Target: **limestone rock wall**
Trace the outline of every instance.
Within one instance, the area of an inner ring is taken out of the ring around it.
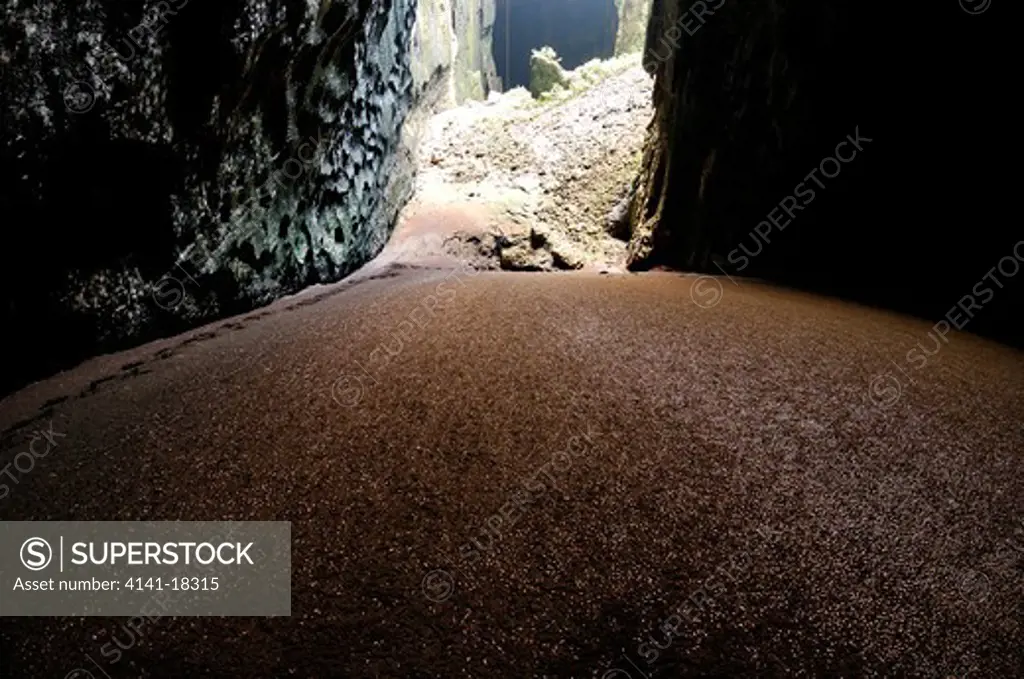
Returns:
[[[851,0],[774,0],[753,3],[736,0],[653,0],[644,53],[645,67],[654,77],[655,107],[631,211],[630,267],[643,269],[661,265],[711,273],[770,278],[940,318],[967,293],[992,302],[970,322],[972,330],[1018,316],[1020,296],[1004,279],[975,288],[983,276],[1009,255],[1020,236],[1006,221],[1008,197],[1017,193],[999,157],[1016,124],[1011,122],[1012,47],[995,33],[1003,19],[997,5],[958,3],[927,9],[896,4],[878,16]]]
[[[376,254],[386,242],[398,211],[411,194],[415,135],[404,128],[410,114],[454,103],[456,84],[470,66],[485,79],[490,73],[480,51],[487,42],[488,2],[481,0],[226,0],[220,1],[8,0],[0,17],[0,211],[6,252],[15,253],[0,275],[0,325],[15,329],[13,355],[22,357],[4,379],[21,381],[96,352],[136,343],[256,306],[313,283],[338,280]],[[463,96],[484,95],[482,87]]]
[[[616,56],[624,54],[639,52],[644,49],[647,26],[652,0],[615,0],[618,13],[618,26],[614,53]]]
[[[470,100],[485,100],[490,92],[502,90],[492,53],[496,0],[418,0],[412,43],[411,63],[414,97],[417,103],[410,111],[405,123],[401,147],[403,154],[411,157],[424,133],[427,120],[435,113]]]
[[[461,103],[469,99],[485,99],[491,91],[501,92],[502,88],[493,54],[493,34],[496,16],[496,0],[453,0],[452,21],[458,45],[453,70],[455,77],[455,90],[457,101]]]
[[[662,264],[714,271],[714,257],[724,259],[739,240],[818,163],[822,155],[859,124],[869,138],[875,133],[864,101],[856,96],[865,86],[862,77],[850,71],[829,44],[850,48],[850,32],[854,31],[852,5],[843,1],[745,4],[728,0],[654,0],[646,38],[645,67],[655,76],[654,101],[656,110],[646,145],[638,192],[632,211],[633,235],[630,245],[630,264],[636,268]],[[870,150],[862,158],[870,162]]]

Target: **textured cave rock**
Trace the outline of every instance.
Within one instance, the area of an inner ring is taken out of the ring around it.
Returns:
[[[997,8],[973,16],[956,3],[927,10],[893,7],[880,14],[848,0],[799,0],[746,3],[735,0],[653,0],[644,53],[645,69],[654,76],[654,113],[631,208],[630,268],[638,270],[661,266],[720,274],[757,276],[846,295],[935,317],[942,316],[1020,240],[1021,232],[1010,227],[999,208],[1013,192],[999,156],[1009,126],[1009,47],[992,36],[999,19]],[[872,141],[832,179],[821,178],[821,163],[855,131]],[[971,326],[972,331],[1019,313],[1020,293],[992,285],[999,296]],[[802,183],[818,194],[790,219],[778,207]],[[824,188],[807,177],[816,170]]]
[[[747,5],[721,0],[699,3],[688,0],[655,0],[646,39],[645,68],[655,76],[655,117],[650,130],[632,214],[633,234],[630,246],[630,265],[635,269],[663,263],[698,270],[713,270],[713,256],[722,259],[839,141],[858,126],[867,137],[878,137],[877,116],[859,95],[870,89],[864,75],[847,66],[839,50],[851,49],[856,13],[851,3],[804,1]],[[876,149],[867,147],[861,160],[870,163]],[[848,175],[865,166],[843,168]],[[691,8],[705,9],[698,20]]]
[[[646,32],[651,4],[651,0],[616,0],[616,6],[618,14],[618,26],[614,51],[614,55],[618,55],[639,52],[644,49],[646,36]]]
[[[417,17],[413,39],[412,56],[413,75],[417,90],[432,92],[432,100],[419,109],[436,108],[460,104],[468,100],[484,100],[491,91],[500,92],[502,87],[493,56],[493,35],[495,20],[496,0],[418,0]]]
[[[411,193],[416,125],[402,131],[407,118],[454,103],[454,94],[482,97],[494,82],[487,35],[468,34],[493,24],[493,0],[339,0],[308,3],[280,0],[170,1],[55,0],[6,3],[0,27],[0,211],[10,264],[3,269],[2,325],[17,329],[15,351],[27,356],[4,375],[7,383],[100,351],[134,343],[258,305],[313,283],[338,280],[376,254],[386,242],[399,209]],[[468,80],[460,63],[475,70]]]
[[[455,55],[453,67],[456,100],[459,104],[470,99],[486,99],[491,91],[500,92],[503,88],[498,75],[493,53],[493,34],[496,17],[496,0],[455,0],[452,9],[452,23],[458,42],[458,48]]]

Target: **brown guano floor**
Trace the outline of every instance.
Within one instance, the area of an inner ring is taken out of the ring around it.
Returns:
[[[291,618],[159,618],[130,636],[121,618],[2,619],[4,677],[62,677],[95,659],[111,677],[628,677],[1021,676],[1024,539],[1023,354],[962,333],[953,333],[923,365],[907,352],[935,346],[926,322],[762,284],[661,273],[635,275],[478,273],[398,264],[280,301],[265,310],[85,364],[0,401],[3,464],[22,448],[31,429],[51,423],[67,436],[0,503],[5,520],[287,520],[293,522]],[[116,663],[99,653],[115,637],[126,647]]]

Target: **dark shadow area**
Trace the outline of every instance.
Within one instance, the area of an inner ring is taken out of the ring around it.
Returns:
[[[2,181],[8,190],[3,200],[6,218],[18,217],[21,224],[10,223],[5,230],[6,250],[12,254],[3,268],[0,314],[15,356],[32,356],[34,361],[7,362],[0,385],[0,393],[38,375],[59,370],[92,354],[97,322],[70,313],[60,300],[77,281],[99,270],[124,264],[137,270],[146,279],[157,279],[173,265],[174,234],[171,219],[171,195],[180,189],[181,171],[169,146],[129,140],[110,140],[105,131],[82,125],[73,134],[58,138],[46,153],[44,190],[36,197],[18,189],[31,189],[7,174],[19,165],[5,163]]]
[[[608,58],[613,54],[618,23],[618,16],[614,0],[497,0],[497,12],[494,33],[494,55],[499,75],[507,89],[529,85],[531,50],[550,45],[560,55],[564,68],[572,69],[594,58]]]
[[[116,110],[124,101],[140,96],[135,87],[113,76],[113,70],[93,71],[102,80],[90,80],[82,45],[63,45],[67,53],[35,58],[19,55],[24,73],[53,74],[53,92],[61,93],[75,76],[96,96],[83,111],[73,111],[62,98],[40,99],[40,115],[24,115],[16,136],[11,133],[0,147],[0,211],[3,215],[4,250],[10,255],[0,274],[0,323],[8,332],[8,351],[21,360],[6,361],[0,380],[0,394],[73,365],[103,350],[112,351],[185,329],[188,323],[169,314],[156,320],[149,330],[127,340],[126,320],[100,313],[105,300],[81,298],[85,281],[104,269],[136,272],[143,281],[158,281],[173,268],[176,245],[172,214],[174,196],[183,193],[186,170],[180,144],[192,143],[201,151],[195,162],[213,178],[222,149],[204,116],[219,88],[229,88],[225,103],[232,107],[242,95],[238,66],[228,60],[228,38],[220,29],[238,9],[237,1],[216,5],[191,3],[167,17],[168,49],[164,55],[170,75],[165,106],[174,141],[151,141],[132,137],[124,131],[136,121],[113,121],[104,108]],[[106,47],[129,65],[154,56],[139,32],[141,7],[125,7],[106,16]],[[165,112],[154,102],[152,138],[161,138],[156,126]],[[93,291],[126,286],[122,280],[93,284]],[[47,115],[54,118],[52,127],[43,123]],[[5,78],[17,78],[18,72],[8,72]],[[107,337],[100,347],[97,337]]]
[[[950,324],[1020,346],[1024,343],[1019,316],[1024,303],[1024,247],[1022,231],[1011,218],[1009,175],[1003,155],[1011,126],[1007,67],[1010,48],[994,36],[999,8],[974,16],[955,3],[927,11],[935,30],[915,30],[921,18],[904,10],[882,19],[850,3],[792,3],[776,15],[766,8],[743,10],[727,2],[690,36],[684,35],[670,63],[660,59],[671,50],[663,38],[673,24],[695,26],[677,11],[688,3],[667,0],[654,4],[661,16],[648,33],[648,68],[660,72],[655,98],[668,121],[661,135],[667,150],[658,166],[648,170],[647,216],[664,196],[662,219],[651,258],[634,264],[637,269],[663,265],[720,274],[749,275],[937,320],[949,314]]]

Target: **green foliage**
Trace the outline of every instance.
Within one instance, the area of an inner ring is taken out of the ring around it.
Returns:
[[[531,72],[529,88],[533,97],[538,98],[558,87],[566,88],[570,85],[568,77],[560,63],[560,59],[554,49],[549,46],[545,46],[537,50],[532,51],[530,60]]]
[[[557,84],[539,96],[533,95],[542,103],[567,101],[612,76],[619,74],[640,63],[640,54],[628,54],[606,60],[594,59],[584,64],[572,71],[562,71],[565,81]]]

